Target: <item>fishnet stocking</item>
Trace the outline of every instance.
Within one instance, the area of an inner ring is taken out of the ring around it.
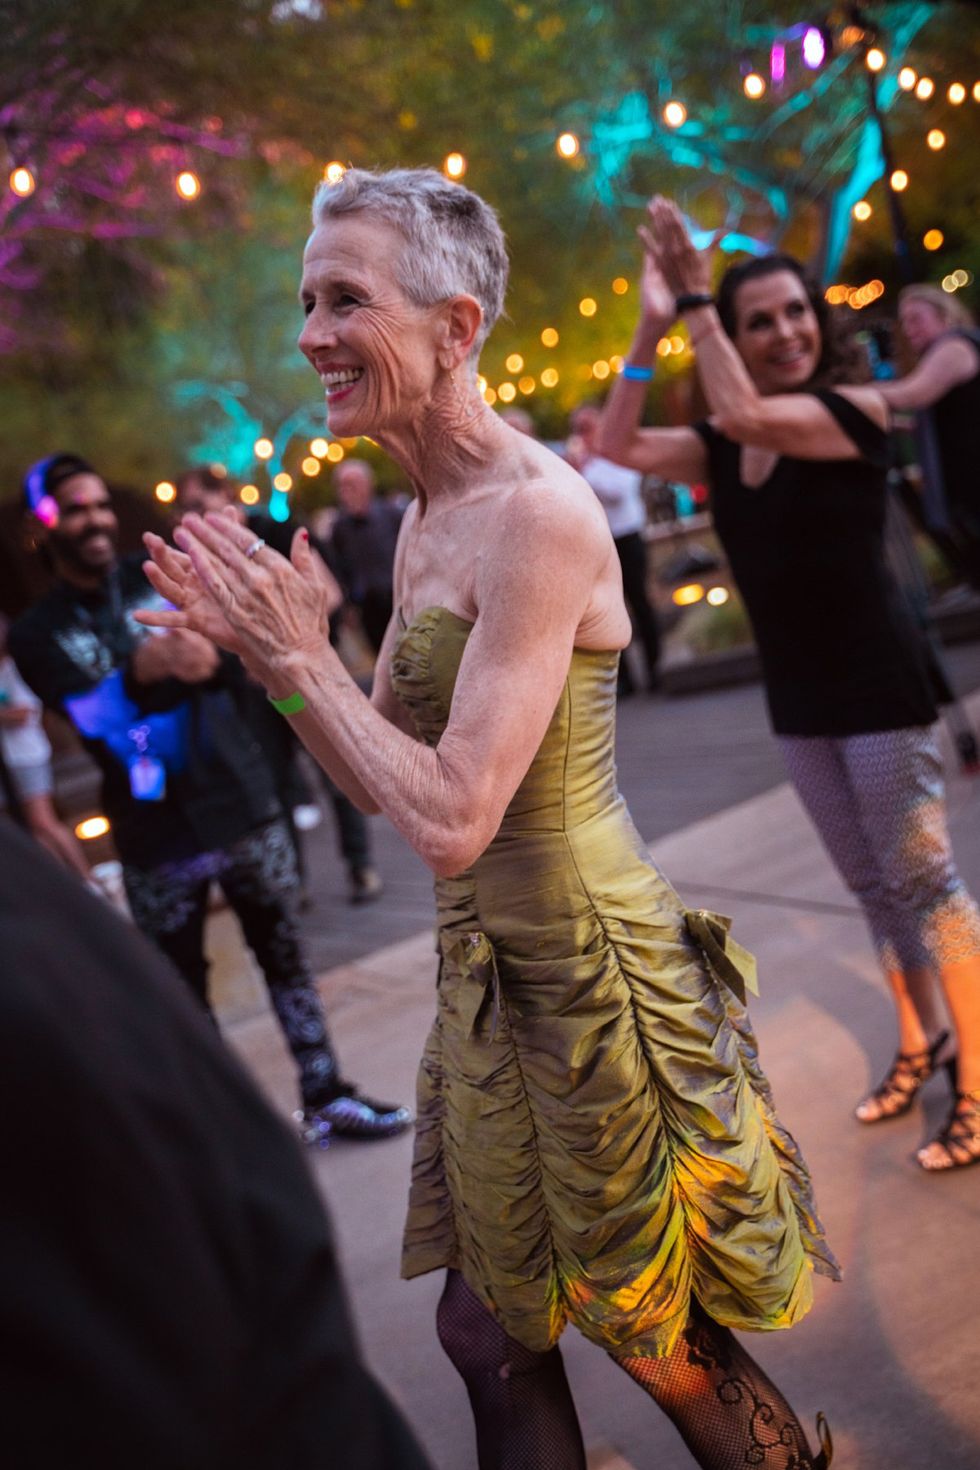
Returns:
[[[479,1470],[586,1470],[585,1450],[558,1347],[546,1353],[535,1353],[509,1337],[457,1271],[450,1270],[437,1311],[437,1332],[444,1349],[465,1382],[475,1420]]]
[[[702,1470],[743,1470],[752,1465],[769,1470],[815,1470],[826,1463],[823,1457],[813,1458],[798,1418],[778,1390],[730,1332],[698,1310],[672,1352],[666,1357],[619,1357],[614,1360],[651,1395],[672,1420]]]

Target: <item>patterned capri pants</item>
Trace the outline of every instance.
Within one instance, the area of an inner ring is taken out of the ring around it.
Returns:
[[[275,1013],[298,1068],[303,1104],[312,1107],[329,1100],[338,1090],[338,1069],[328,1033],[323,1008],[301,948],[292,906],[298,882],[294,847],[286,824],[279,819],[254,830],[226,848],[197,854],[187,860],[146,869],[124,863],[123,878],[132,916],[139,929],[167,955],[203,1005],[208,1006],[204,929],[210,882],[217,881],[241,925],[243,935],[264,974]]]
[[[941,757],[932,727],[915,727],[843,737],[778,737],[790,777],[837,870],[862,907],[883,965],[887,970],[935,967],[980,955],[980,912],[956,870],[948,833]]]

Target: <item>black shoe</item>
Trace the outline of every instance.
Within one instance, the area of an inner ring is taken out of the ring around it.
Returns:
[[[404,1132],[414,1121],[412,1110],[407,1107],[378,1102],[361,1096],[354,1087],[350,1087],[329,1102],[305,1108],[295,1115],[300,1127],[303,1141],[322,1148],[328,1147],[332,1137],[342,1137],[360,1140],[388,1138]]]
[[[349,901],[353,904],[367,903],[379,897],[384,892],[384,884],[377,870],[371,866],[353,867],[349,870]]]

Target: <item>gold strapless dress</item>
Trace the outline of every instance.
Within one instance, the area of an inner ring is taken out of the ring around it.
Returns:
[[[775,1329],[795,1323],[812,1303],[811,1270],[839,1277],[813,1204],[810,1178],[797,1145],[777,1120],[743,1001],[751,958],[728,938],[726,918],[688,910],[652,862],[617,790],[614,757],[616,653],[575,650],[559,704],[543,741],[490,846],[466,874],[436,882],[440,963],[436,1015],[420,1067],[416,1145],[402,1266],[405,1277],[455,1267],[511,1335],[531,1349],[547,1350],[571,1320],[586,1337],[622,1355],[668,1352],[688,1318],[691,1293],[714,1319],[736,1329]],[[472,624],[442,608],[430,608],[402,631],[392,662],[392,684],[427,744],[436,746],[448,720],[455,680]]]

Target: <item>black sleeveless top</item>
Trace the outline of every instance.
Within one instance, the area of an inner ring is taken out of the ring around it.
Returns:
[[[819,461],[780,456],[767,480],[756,489],[743,485],[740,473],[741,447],[705,422],[695,425],[708,450],[714,524],[751,619],[761,659],[773,729],[779,734],[836,737],[931,724],[936,717],[922,636],[886,565],[884,546],[886,503],[887,435],[847,399],[829,390],[815,393],[863,455],[854,461]]]
[[[951,511],[966,510],[976,513],[980,508],[977,461],[980,438],[980,369],[972,378],[955,386],[933,405],[931,411],[936,431],[947,503]],[[946,336],[962,338],[980,350],[980,333],[957,328]]]

